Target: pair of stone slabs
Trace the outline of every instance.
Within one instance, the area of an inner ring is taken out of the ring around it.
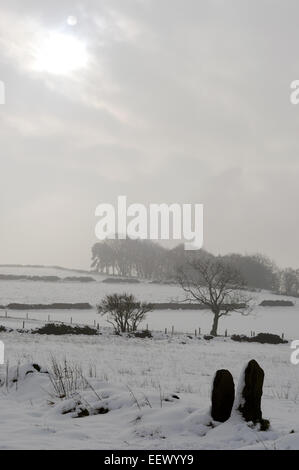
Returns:
[[[262,417],[261,404],[261,400],[263,392],[264,371],[255,360],[251,360],[247,365],[244,374],[244,378],[240,379],[245,382],[242,385],[241,398],[240,403],[235,404],[236,408],[247,422],[259,423],[262,425],[267,423]],[[212,393],[212,402],[211,415],[214,421],[225,422],[230,418],[235,401],[235,390],[234,381],[232,375],[228,370],[223,369],[217,371],[214,379]]]

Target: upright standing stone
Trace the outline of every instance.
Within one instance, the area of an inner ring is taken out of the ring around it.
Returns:
[[[216,421],[223,422],[227,421],[230,417],[234,400],[235,394],[235,390],[233,378],[231,374],[228,370],[223,369],[217,371],[213,382],[212,399],[212,405],[211,414],[212,418]]]
[[[262,419],[261,400],[263,392],[264,372],[263,370],[255,360],[250,360],[245,370],[244,381],[244,386],[242,391],[241,402],[238,408],[242,415],[244,419],[248,422],[252,421],[255,424],[259,423],[263,426],[266,425],[267,421]]]

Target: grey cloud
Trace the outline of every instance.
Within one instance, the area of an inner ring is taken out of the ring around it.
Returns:
[[[131,202],[203,202],[205,206],[205,247],[215,252],[239,251],[244,252],[263,251],[283,265],[298,266],[297,244],[299,225],[296,217],[298,194],[298,140],[299,108],[289,104],[289,83],[298,77],[296,58],[299,7],[296,1],[218,0],[200,1],[162,0],[56,1],[48,2],[11,0],[0,12],[9,22],[0,35],[1,79],[6,82],[8,103],[0,108],[1,138],[0,176],[1,214],[4,229],[0,235],[3,262],[34,262],[88,266],[90,245],[94,240],[94,208],[100,201],[113,202],[119,194],[127,194]],[[28,59],[32,44],[33,25],[40,30],[67,30],[66,19],[69,14],[77,15],[79,21],[74,33],[86,41],[91,60],[89,68],[70,78],[39,74],[30,69]],[[18,243],[20,231],[15,229],[22,222],[22,244]],[[37,243],[46,248],[36,250]]]

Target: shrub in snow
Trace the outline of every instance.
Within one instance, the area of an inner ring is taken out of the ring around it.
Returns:
[[[263,370],[255,360],[248,361],[248,363],[240,378],[237,395],[235,403],[235,408],[239,411],[246,422],[251,422],[254,424],[260,424],[260,430],[267,430],[270,424],[269,421],[262,418],[261,401],[263,392],[264,374]]]
[[[144,330],[142,331],[137,331],[132,333],[133,336],[139,338],[152,338],[152,335],[150,331],[148,330]]]
[[[152,311],[152,304],[139,302],[132,294],[125,293],[121,294],[114,293],[116,294],[106,295],[97,307],[98,312],[103,316],[107,316],[107,322],[114,326],[115,332],[135,332],[142,321],[145,320],[147,312]]]
[[[73,418],[80,418],[93,415],[105,414],[109,412],[109,409],[105,406],[98,404],[92,406],[86,403],[87,402],[83,403],[84,400],[80,396],[64,401],[56,407],[56,411],[64,415],[69,414]]]
[[[42,327],[32,331],[33,334],[60,335],[64,335],[68,334],[75,335],[97,335],[98,333],[97,329],[87,326],[73,326],[64,324],[60,324],[48,323]]]
[[[288,342],[277,335],[268,333],[259,333],[257,336],[253,337],[252,341],[261,343],[262,344],[266,343],[271,344],[284,344]]]
[[[49,370],[49,376],[53,389],[53,395],[60,399],[67,399],[71,398],[80,391],[84,390],[86,388],[87,382],[83,375],[82,369],[80,365],[71,363],[64,359],[64,361],[60,362],[53,356],[51,358],[51,366]]]
[[[214,421],[223,422],[227,421],[230,418],[235,396],[235,390],[234,383],[232,375],[228,370],[223,369],[217,371],[214,378],[212,392],[212,402],[211,415]]]
[[[204,335],[204,339],[206,340],[210,340],[214,339],[214,336],[210,335]]]
[[[284,344],[289,342],[283,339],[279,336],[275,334],[265,333],[259,333],[258,335],[251,337],[249,337],[245,335],[232,335],[231,338],[233,341],[242,342],[257,342],[263,344]]]

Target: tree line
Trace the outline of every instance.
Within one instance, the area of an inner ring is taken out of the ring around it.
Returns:
[[[288,268],[283,270],[279,269],[275,263],[267,257],[261,254],[243,255],[234,253],[222,256],[215,256],[203,250],[195,251],[185,251],[183,243],[171,249],[166,248],[150,240],[114,239],[108,239],[92,245],[92,269],[103,274],[125,277],[135,277],[142,279],[160,282],[176,282],[178,277],[178,270],[195,260],[206,259],[224,262],[239,272],[246,286],[253,289],[265,289],[284,295],[299,296],[299,270]]]

